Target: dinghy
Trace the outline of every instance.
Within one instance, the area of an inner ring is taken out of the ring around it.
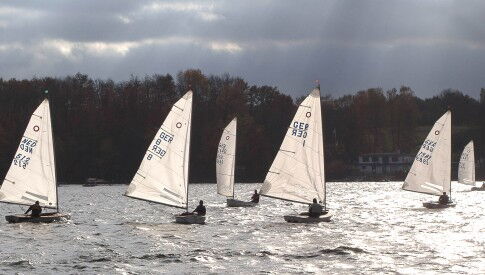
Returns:
[[[225,128],[221,137],[218,149],[216,160],[217,193],[227,197],[227,207],[252,207],[257,205],[257,203],[238,200],[234,198],[234,177],[235,165],[236,147],[237,125],[237,118],[234,118]]]
[[[321,111],[320,91],[317,87],[305,99],[299,106],[293,120],[290,125],[280,148],[267,174],[260,192],[262,196],[304,204],[311,204],[314,198],[323,203],[324,215],[319,218],[313,218],[303,215],[288,215],[283,218],[288,222],[310,223],[321,222],[328,222],[331,218],[326,209],[326,185],[324,175],[324,154]]]
[[[443,208],[454,207],[455,205],[451,200],[451,111],[447,111],[434,125],[420,149],[406,178],[402,187],[403,190],[433,195],[439,196],[446,192],[450,199],[449,204],[442,204],[433,201],[422,203],[425,208]]]
[[[5,217],[8,222],[13,223],[27,222],[46,223],[70,219],[70,215],[59,213],[59,209],[55,162],[54,146],[51,123],[51,119],[49,102],[46,98],[34,112],[22,137],[17,151],[11,165],[0,189],[0,202],[14,204],[29,206],[38,200],[41,207],[51,209],[56,209],[56,212],[44,213],[37,217],[22,214],[16,215],[9,215]]]
[[[134,176],[125,194],[125,196],[177,208],[188,210],[189,172],[189,161],[192,107],[192,100],[193,96],[192,91],[188,91],[185,95],[174,104],[170,111],[147,150],[138,170]],[[205,216],[199,216],[187,213],[186,215],[181,215],[175,216],[175,223],[192,224],[201,224],[205,222]]]
[[[467,145],[464,149],[461,155],[458,168],[458,182],[462,184],[474,186],[470,189],[473,191],[485,191],[485,184],[481,187],[476,187],[475,174],[475,165],[474,148],[474,144],[472,139]]]

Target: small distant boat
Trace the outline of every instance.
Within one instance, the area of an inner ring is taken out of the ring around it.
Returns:
[[[480,187],[476,187],[475,174],[475,165],[474,146],[473,139],[465,147],[461,155],[459,164],[458,169],[458,182],[462,184],[474,186],[470,189],[473,191],[485,191],[485,183]]]
[[[288,215],[283,218],[288,222],[311,223],[330,221],[332,216],[328,212],[326,208],[326,185],[324,173],[324,153],[322,123],[321,108],[320,89],[316,87],[305,99],[300,105],[290,125],[280,148],[267,174],[260,192],[262,196],[309,205],[315,198],[323,204],[324,214],[318,218],[313,218],[303,214],[297,215]]]
[[[42,213],[38,218],[23,214],[13,215],[8,215],[5,217],[8,222],[13,223],[27,222],[46,223],[64,220],[70,218],[69,214],[59,213],[59,209],[54,147],[49,102],[46,98],[34,112],[31,117],[27,127],[21,139],[20,144],[11,165],[0,189],[0,202],[29,206],[38,200],[41,207],[51,209],[56,209],[56,212],[46,213]]]
[[[129,186],[125,194],[125,196],[146,201],[153,202],[172,207],[184,209],[188,212],[189,170],[189,160],[191,125],[192,103],[193,96],[192,91],[188,91],[185,95],[174,104],[150,145],[143,159],[139,168]],[[175,223],[192,224],[201,224],[205,223],[205,216],[201,216],[189,214],[175,216]]]
[[[238,200],[234,198],[234,182],[235,166],[236,148],[237,126],[237,118],[234,118],[226,127],[224,130],[219,143],[216,161],[217,191],[219,194],[227,197],[227,207],[252,207],[257,205],[257,203]]]
[[[106,183],[106,181],[102,179],[94,178],[88,178],[84,184],[82,185],[85,187],[94,187],[99,185],[102,184]]]
[[[428,202],[424,202],[423,206],[427,208],[447,208],[457,206],[451,200],[451,111],[447,111],[434,125],[420,149],[406,178],[402,187],[403,190],[439,196],[446,192],[450,199],[449,204],[442,204],[434,201]]]

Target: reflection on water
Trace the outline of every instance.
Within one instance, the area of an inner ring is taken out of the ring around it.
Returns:
[[[67,272],[108,273],[168,273],[199,272],[253,273],[302,272],[363,273],[372,274],[377,272],[411,274],[423,272],[485,274],[485,192],[468,192],[469,187],[453,183],[453,198],[458,204],[455,208],[436,210],[423,209],[421,203],[433,197],[399,190],[401,183],[329,183],[328,206],[334,213],[333,222],[314,225],[284,223],[282,215],[301,212],[306,206],[266,198],[262,198],[259,206],[254,208],[225,208],[225,198],[216,195],[216,185],[191,184],[191,206],[195,208],[197,201],[203,198],[208,208],[207,225],[180,225],[172,223],[172,216],[181,210],[123,197],[126,186],[100,186],[96,187],[62,186],[59,191],[63,211],[72,212],[72,221],[62,224],[7,224],[4,220],[0,224],[0,273],[63,273]],[[249,199],[257,184],[238,184],[236,192],[240,197]],[[0,205],[3,214],[18,213],[25,211],[22,206]]]

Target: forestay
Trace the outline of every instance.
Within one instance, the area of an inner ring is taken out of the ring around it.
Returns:
[[[31,117],[27,127],[21,139],[20,144],[1,187],[0,192],[0,201],[10,203],[25,205],[31,205],[37,200],[42,207],[57,208],[56,179],[54,152],[49,103],[46,98],[34,112]]]
[[[238,118],[234,118],[226,127],[224,130],[219,143],[216,161],[217,190],[218,194],[223,195],[227,197],[234,197],[234,175],[235,165],[236,143],[237,119]]]
[[[474,145],[473,141],[470,141],[463,151],[461,155],[459,164],[458,173],[458,182],[464,184],[471,185],[475,186],[475,166],[474,149]]]
[[[402,188],[404,190],[436,195],[440,195],[444,192],[450,193],[451,185],[451,112],[447,111],[434,125],[420,149],[406,178]]]
[[[189,155],[191,124],[192,102],[192,91],[189,91],[179,100],[174,105],[148,148],[140,166],[128,188],[125,195],[130,197],[159,203],[175,207],[183,208],[187,208]]]
[[[315,89],[311,93],[300,105],[287,131],[282,144],[267,174],[261,189],[261,195],[302,203],[311,203],[314,197],[325,204],[324,156],[321,110],[320,93],[319,89]]]

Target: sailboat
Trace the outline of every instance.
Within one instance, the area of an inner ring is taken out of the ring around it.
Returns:
[[[189,162],[192,104],[193,95],[192,91],[188,91],[185,95],[174,104],[150,145],[146,152],[138,170],[134,176],[125,194],[125,196],[177,208],[188,209],[189,175]],[[205,222],[205,216],[189,215],[183,216],[175,216],[175,223],[186,223],[190,224],[195,223],[201,224]]]
[[[451,202],[451,111],[448,110],[434,125],[421,147],[406,178],[402,187],[403,190],[433,195],[440,196],[445,192],[450,198],[450,203],[446,204],[441,204],[438,202],[424,202],[423,206],[427,208],[442,208],[453,207],[456,205]]]
[[[324,214],[318,218],[313,218],[301,215],[288,215],[283,218],[288,222],[293,222],[312,223],[326,221],[330,221],[331,216],[326,209],[326,186],[324,174],[324,153],[321,110],[320,91],[318,86],[307,96],[299,106],[297,111],[287,131],[281,146],[266,176],[260,192],[262,196],[304,204],[311,204],[314,198],[315,198],[324,205]]]
[[[52,222],[70,218],[70,214],[65,214],[59,213],[59,208],[54,148],[54,144],[52,132],[50,109],[48,99],[44,99],[43,101],[34,112],[22,137],[17,151],[0,189],[0,202],[14,204],[31,206],[37,200],[42,208],[55,209],[57,212],[43,213],[38,217],[22,214],[5,216],[6,220],[11,223],[28,222]]]
[[[475,187],[476,183],[475,178],[475,165],[474,148],[474,144],[472,139],[465,147],[461,155],[458,168],[458,182],[462,184],[469,185],[473,186],[471,190],[474,191],[485,191],[485,186],[479,187]]]
[[[216,161],[217,191],[219,194],[227,197],[227,207],[251,207],[257,205],[257,203],[238,200],[234,198],[234,187],[235,183],[234,180],[236,149],[237,123],[237,118],[235,117],[226,127],[224,130],[219,143]]]

